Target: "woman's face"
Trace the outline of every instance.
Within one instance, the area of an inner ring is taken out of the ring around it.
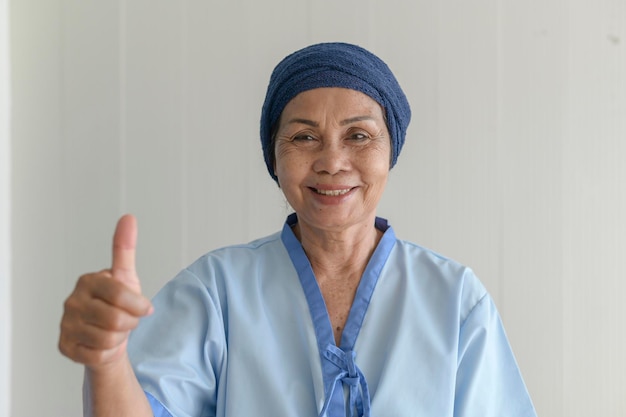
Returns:
[[[341,88],[319,88],[301,93],[289,102],[282,112],[276,137],[275,154],[275,171],[279,184],[289,203],[297,213],[300,225],[327,231],[341,231],[353,225],[373,226],[377,206],[385,187],[390,167],[391,144],[381,106],[367,95],[353,90]]]

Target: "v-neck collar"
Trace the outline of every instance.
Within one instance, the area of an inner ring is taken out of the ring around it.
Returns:
[[[336,344],[326,305],[309,260],[292,229],[297,222],[297,217],[294,212],[287,218],[282,231],[281,238],[299,277],[309,308],[316,335],[321,360],[326,399],[321,415],[327,412],[329,416],[345,414],[334,414],[344,409],[342,396],[332,394],[336,392],[344,392],[336,383],[341,380],[345,384],[351,385],[351,408],[356,407],[358,411],[364,407],[369,411],[369,395],[364,377],[354,362],[356,355],[354,348],[357,339],[380,273],[386,262],[396,241],[395,233],[385,219],[377,217],[375,221],[375,227],[384,233],[369,261],[359,283],[342,336],[339,348]],[[356,399],[352,399],[352,390],[359,390],[359,383],[363,394]],[[369,415],[368,412],[359,412],[359,415]],[[333,403],[329,402],[333,396]]]

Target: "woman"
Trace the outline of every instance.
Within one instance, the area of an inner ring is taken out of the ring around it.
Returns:
[[[410,117],[410,107],[391,70],[377,57],[356,45],[329,43],[313,45],[295,52],[279,63],[272,74],[261,116],[261,140],[267,169],[296,213],[289,216],[281,232],[250,243],[212,251],[181,272],[158,293],[152,304],[142,296],[134,268],[135,220],[130,216],[123,217],[116,228],[112,269],[81,276],[73,294],[66,301],[59,346],[64,355],[86,365],[85,408],[92,415],[221,416],[536,416],[492,300],[471,270],[419,246],[398,240],[385,220],[375,216],[390,171],[401,151]]]

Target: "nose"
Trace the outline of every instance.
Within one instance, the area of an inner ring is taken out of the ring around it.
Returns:
[[[341,140],[333,140],[329,141],[325,140],[316,154],[313,168],[316,173],[326,173],[332,175],[348,170],[350,165],[349,151],[345,145]]]

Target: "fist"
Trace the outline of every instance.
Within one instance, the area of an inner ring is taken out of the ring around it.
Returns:
[[[113,364],[124,358],[129,334],[138,324],[140,318],[152,312],[152,304],[141,293],[140,281],[136,273],[135,260],[137,233],[136,219],[130,215],[125,215],[118,221],[113,240],[112,268],[98,272],[85,274],[80,277],[72,294],[66,299],[60,328],[59,349],[67,357],[90,368],[94,369]]]

